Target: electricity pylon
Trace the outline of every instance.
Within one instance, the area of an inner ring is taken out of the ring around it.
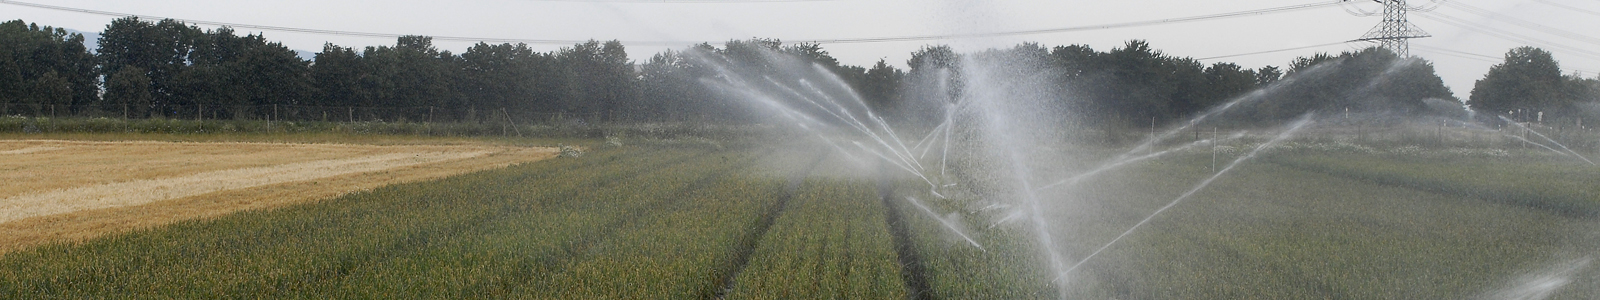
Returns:
[[[1406,15],[1412,8],[1406,5],[1406,0],[1371,0],[1385,6],[1384,11],[1384,19],[1382,23],[1370,30],[1360,38],[1353,41],[1364,41],[1380,43],[1381,47],[1389,50],[1402,57],[1409,57],[1408,39],[1431,37],[1428,33],[1408,21]]]

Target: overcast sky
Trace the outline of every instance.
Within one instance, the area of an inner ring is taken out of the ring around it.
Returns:
[[[998,0],[985,1],[921,0],[559,0],[355,1],[337,0],[271,1],[127,0],[112,1],[60,0],[0,0],[0,17],[96,33],[117,17],[13,5],[5,2],[22,2],[91,10],[202,21],[352,32],[564,41],[595,39],[624,41],[632,58],[641,61],[660,51],[702,41],[717,44],[727,40],[760,37],[796,41],[939,35],[1037,30],[1200,16],[1334,1],[1316,0],[1143,0],[1097,1]],[[825,43],[823,47],[844,63],[867,66],[882,58],[903,68],[910,53],[925,45],[946,44],[966,52],[1032,41],[1048,46],[1084,44],[1105,52],[1131,39],[1142,39],[1170,55],[1204,58],[1327,44],[1356,39],[1378,24],[1382,16],[1357,16],[1361,11],[1381,12],[1381,5],[1369,0],[1355,0],[1348,4],[1287,12],[1126,28],[973,38],[866,43]],[[1438,7],[1431,11],[1413,11],[1410,19],[1434,37],[1412,40],[1412,53],[1433,62],[1449,87],[1461,98],[1467,97],[1476,81],[1511,48],[1530,44],[1553,52],[1565,72],[1595,78],[1600,68],[1600,19],[1600,0],[1454,0],[1442,3],[1426,0],[1412,0],[1412,6]],[[394,44],[394,39],[237,28],[241,32],[259,32],[294,49],[319,52],[324,42],[356,47]],[[1289,51],[1209,59],[1204,62],[1234,62],[1246,67],[1283,66],[1296,57],[1319,52],[1337,52],[1367,47],[1366,43],[1344,43]],[[460,53],[472,42],[435,41],[439,49]],[[559,49],[561,44],[533,44],[540,52]]]

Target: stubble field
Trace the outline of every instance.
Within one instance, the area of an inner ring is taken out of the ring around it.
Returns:
[[[555,149],[485,145],[381,145],[264,143],[190,143],[138,141],[5,140],[0,142],[0,222],[0,252],[45,242],[74,241],[109,233],[191,219],[216,216],[242,210],[268,208],[321,199],[390,184],[436,178],[554,157]]]

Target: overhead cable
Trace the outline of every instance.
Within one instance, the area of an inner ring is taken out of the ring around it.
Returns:
[[[1253,10],[1187,17],[1150,20],[1119,23],[1030,30],[958,34],[868,38],[840,39],[824,39],[805,41],[825,44],[838,43],[893,42],[900,41],[936,40],[1004,36],[1027,35],[1070,32],[1115,29],[1188,22],[1281,13],[1321,8],[1341,5],[1339,1],[1323,1],[1320,2]]]
[[[792,42],[827,44],[863,43],[958,39],[985,37],[1028,35],[1126,28],[1272,14],[1314,9],[1340,5],[1340,1],[1319,1],[1319,2],[1261,9],[1186,17],[1105,24],[1030,30],[934,35],[887,37],[798,40]],[[384,38],[396,38],[406,35],[396,34],[301,28],[170,18],[186,23],[289,32],[329,35]],[[431,35],[434,40],[477,42],[489,42],[568,45],[587,42],[588,40],[533,39],[515,38],[448,36]],[[131,16],[150,19],[170,19],[164,17],[133,14],[76,8],[6,0],[0,0],[0,4],[6,4],[62,11],[120,17]],[[627,41],[632,45],[677,46],[701,43],[703,41]]]
[[[1590,58],[1600,58],[1600,53],[1581,48],[1568,46],[1506,31],[1501,29],[1474,23],[1457,17],[1436,13],[1430,13],[1417,15],[1425,18],[1468,30],[1474,31],[1514,42],[1532,45],[1541,45],[1549,47],[1558,48],[1584,55]]]
[[[1556,3],[1548,0],[1535,0],[1535,2],[1560,8],[1567,10],[1579,12],[1586,13],[1591,15],[1600,16],[1600,12],[1595,11],[1563,4]]]
[[[1272,53],[1289,51],[1306,49],[1322,47],[1350,43],[1343,41],[1341,42],[1337,42],[1322,44],[1289,48],[1254,52],[1237,54],[1197,58],[1194,60],[1207,60],[1225,58],[1244,56]]]
[[[1515,25],[1549,34],[1600,45],[1600,38],[1590,36],[1580,33],[1574,32],[1530,22],[1463,3],[1457,2],[1447,2],[1446,5],[1457,9]]]

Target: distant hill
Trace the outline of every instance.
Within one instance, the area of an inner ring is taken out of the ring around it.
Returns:
[[[85,37],[84,44],[88,50],[92,53],[96,52],[98,47],[98,41],[101,37],[98,32],[85,32],[72,29],[65,29],[69,34],[72,33],[82,34]]]

